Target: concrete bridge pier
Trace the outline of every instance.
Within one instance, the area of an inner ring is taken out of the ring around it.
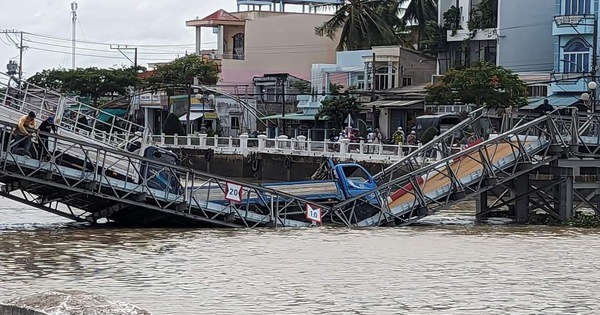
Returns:
[[[513,180],[513,194],[515,199],[512,206],[513,210],[513,215],[516,222],[521,223],[528,223],[530,218],[530,196],[531,192],[530,189],[529,176],[529,172],[518,177]]]
[[[552,188],[553,202],[556,212],[562,221],[570,220],[574,215],[574,183],[573,168],[555,167],[553,170],[553,179],[559,182]]]
[[[481,193],[476,197],[476,220],[478,221],[482,221],[490,217],[490,211],[488,203],[488,193],[489,192],[485,191]]]

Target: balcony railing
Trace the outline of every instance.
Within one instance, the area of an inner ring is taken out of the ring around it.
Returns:
[[[229,51],[224,51],[224,53],[222,54],[216,54],[218,53],[210,54],[208,55],[209,59],[218,60],[228,59],[229,60],[243,60],[245,59],[245,55],[243,51],[239,52]]]
[[[554,21],[560,26],[567,25],[576,25],[584,22],[588,16],[584,15],[560,15],[554,17]],[[588,17],[593,18],[593,15]]]

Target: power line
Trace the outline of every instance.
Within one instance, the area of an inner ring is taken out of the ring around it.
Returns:
[[[107,59],[118,60],[124,60],[124,58],[114,56],[98,55],[88,54],[84,54],[76,53],[77,56],[94,57]],[[47,49],[36,47],[29,47],[29,49],[48,52],[66,54],[71,54],[70,52]],[[148,61],[171,61],[174,59],[141,59],[139,60]]]
[[[158,47],[156,48],[165,47],[192,47],[196,44],[135,44],[135,46],[142,47]],[[69,39],[63,38],[55,36],[49,35],[40,34],[28,32],[23,32],[28,35],[37,37],[57,40],[64,41],[72,41]],[[132,46],[132,44],[116,43],[104,42],[81,40],[77,40],[78,43],[83,43],[101,45],[128,45]]]
[[[46,46],[62,48],[70,48],[70,46],[50,43],[37,41],[25,38],[26,43],[27,42],[41,45]],[[117,52],[109,50],[109,48],[105,49],[86,48],[80,47],[79,47],[78,50],[82,50],[96,52],[103,52],[111,54],[120,54]],[[169,55],[182,54],[186,51],[174,51],[170,52],[163,52],[165,53],[152,52],[148,53],[140,52],[140,55]]]

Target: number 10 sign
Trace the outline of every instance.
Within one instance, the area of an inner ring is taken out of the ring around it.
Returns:
[[[307,219],[320,224],[322,223],[322,219],[321,217],[322,213],[322,209],[320,208],[313,207],[309,204],[306,204],[306,217]]]
[[[232,183],[227,182],[225,186],[225,199],[230,201],[237,202],[242,202],[243,187],[240,185]]]

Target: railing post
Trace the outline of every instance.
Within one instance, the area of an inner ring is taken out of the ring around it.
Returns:
[[[187,145],[188,147],[191,146],[191,137],[194,135],[188,135],[186,136],[187,140]]]
[[[266,146],[266,143],[267,137],[268,136],[260,134],[262,135],[258,135],[258,151],[261,152],[265,150]]]
[[[349,139],[341,139],[340,141],[339,139],[340,147],[340,154],[346,155],[347,153],[348,155],[348,148],[350,141]]]
[[[298,149],[301,150],[306,150],[306,136],[305,136],[302,135],[297,137],[298,141]]]
[[[213,148],[218,148],[219,144],[219,139],[218,135],[214,134],[216,135],[214,135]]]
[[[276,138],[276,144],[275,148],[278,149],[282,149],[280,145],[288,142],[286,140],[289,138],[285,135],[281,135]]]
[[[228,148],[233,148],[233,138],[230,136],[228,140]]]
[[[206,142],[207,134],[199,134],[199,145],[201,149],[206,149]]]
[[[178,145],[179,141],[178,143],[178,135],[179,134],[175,133],[173,139],[174,139],[174,143],[172,144],[177,145]]]
[[[240,149],[242,154],[244,154],[244,155],[248,153],[248,138],[249,138],[248,134],[244,134],[246,133],[239,135],[240,143]]]
[[[163,146],[165,145],[165,135],[163,132],[160,136],[160,145]]]
[[[359,150],[360,154],[364,154],[364,142],[362,139],[359,144]]]

